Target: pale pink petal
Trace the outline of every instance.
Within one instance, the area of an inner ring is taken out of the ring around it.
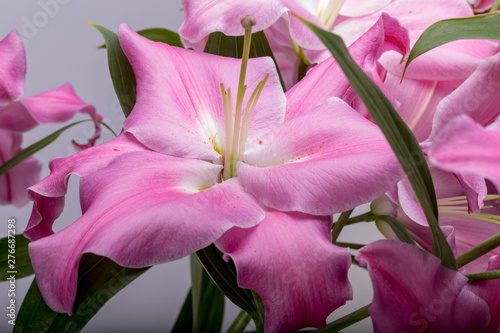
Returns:
[[[478,282],[473,282],[466,288],[483,299],[487,302],[490,309],[491,321],[486,332],[489,333],[498,333],[500,329],[500,279],[493,280]],[[500,270],[500,255],[491,258],[488,269],[488,271],[496,270]]]
[[[0,41],[0,106],[4,105],[10,102],[18,99],[25,93],[26,57],[24,47],[21,38],[16,30],[12,30],[4,39]]]
[[[493,124],[490,127],[484,128],[467,116],[463,115],[454,119],[439,133],[434,136],[429,152],[430,159],[433,164],[445,170],[458,173],[468,173],[480,175],[491,180],[500,190],[500,126]],[[496,123],[500,124],[500,117]]]
[[[305,327],[324,327],[326,316],[352,298],[352,289],[347,278],[347,272],[351,263],[348,249],[337,247],[331,243],[331,218],[326,216],[314,216],[298,213],[287,213],[275,211],[268,211],[265,218],[259,225],[248,229],[234,228],[225,233],[215,244],[225,253],[226,261],[230,256],[234,261],[237,269],[238,283],[240,287],[254,290],[262,299],[265,310],[265,332],[292,332]]]
[[[325,101],[331,97],[338,97],[343,99],[350,105],[355,95],[348,90],[352,89],[350,84],[342,70],[332,56],[314,68],[302,80],[286,93],[287,97],[287,108],[286,119],[291,119],[307,111],[313,107]],[[349,52],[358,65],[364,69],[372,78],[377,75],[376,68],[376,61],[382,52],[389,50],[399,49],[404,56],[409,48],[409,42],[406,30],[399,25],[397,21],[386,15],[382,15],[375,25],[355,43],[349,47]]]
[[[342,7],[340,11],[340,15],[344,16],[351,17],[363,16],[379,10],[383,8],[394,0],[346,0]]]
[[[13,204],[16,206],[22,206],[28,203],[29,199],[26,192],[27,188],[35,183],[39,180],[42,165],[35,157],[31,156],[8,171],[4,174],[0,176],[0,205]],[[21,134],[0,129],[0,166],[22,150],[20,146],[22,139]]]
[[[31,199],[34,203],[33,210],[24,235],[32,240],[36,240],[47,236],[53,234],[52,225],[63,211],[69,176],[73,174],[80,176],[101,169],[116,157],[124,153],[134,151],[143,151],[148,149],[137,141],[133,136],[122,133],[119,137],[102,144],[64,158],[56,158],[50,161],[51,174],[47,177],[28,189],[28,193]]]
[[[175,156],[205,159],[210,161],[220,158],[225,140],[224,111],[220,83],[231,89],[233,100],[233,111],[235,105],[241,60],[210,55],[169,46],[163,43],[155,43],[140,36],[123,24],[119,32],[120,43],[134,70],[137,81],[137,102],[131,114],[124,123],[124,129],[132,134],[141,142],[153,150]],[[285,99],[273,61],[269,58],[249,59],[246,81],[248,91],[242,105],[246,105],[251,93],[259,82],[269,73],[269,78],[260,97],[251,122],[248,137],[250,141],[264,132],[270,131],[283,122],[285,103]]]
[[[500,115],[500,108],[498,108],[498,92],[500,88],[500,53],[481,62],[473,74],[462,84],[447,97],[442,100],[438,106],[432,128],[432,132],[429,140],[432,140],[433,136],[440,132],[452,119],[459,115],[465,114],[472,118],[481,125],[485,126],[489,124]]]
[[[216,185],[222,166],[199,160],[178,158],[152,152],[130,152],[117,157],[105,167],[93,173],[81,177],[81,193],[84,215],[68,227],[57,233],[30,243],[29,250],[38,285],[46,303],[55,311],[71,313],[76,290],[79,261],[84,253],[92,253],[109,258],[122,266],[136,268],[148,266],[176,260],[211,244],[225,232],[235,226],[246,228],[254,226],[265,218],[265,213],[255,199],[244,191],[236,178]]]
[[[311,214],[326,215],[341,212],[372,200],[391,188],[402,176],[402,170],[392,150],[378,127],[363,117],[339,99],[333,98],[306,113],[287,122],[273,132],[248,145],[245,154],[244,163],[239,163],[237,168],[238,176],[247,191],[253,194],[264,204],[273,208],[285,211],[299,211]]]
[[[258,31],[266,29],[279,19],[288,9],[281,1],[257,0],[248,1],[242,0],[220,0],[216,1],[210,0],[183,0],[183,7],[185,15],[185,19],[179,30],[181,37],[191,43],[195,43],[200,41],[211,33],[218,31],[231,36],[240,36],[245,34],[240,22],[243,17],[247,15],[253,15],[256,19],[256,26],[253,27],[253,31]]]
[[[372,303],[368,310],[372,319],[375,332],[436,332],[484,332],[490,320],[489,310],[486,302],[465,288],[467,282],[467,278],[455,271],[443,267],[440,260],[431,254],[415,246],[401,242],[389,240],[380,240],[368,245],[361,249],[356,257],[360,264],[367,267],[374,287],[374,295]]]

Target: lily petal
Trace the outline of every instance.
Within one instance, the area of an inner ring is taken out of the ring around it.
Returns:
[[[23,44],[21,38],[16,30],[12,30],[4,39],[0,41],[0,52],[1,56],[0,61],[0,106],[16,100],[23,96],[25,91],[26,61],[26,56]]]
[[[360,250],[356,258],[361,265],[367,267],[374,287],[374,297],[371,305],[368,310],[372,318],[375,332],[399,332],[403,331],[414,332],[420,331],[431,332],[484,332],[490,320],[490,316],[488,306],[484,300],[465,288],[467,282],[467,278],[455,271],[443,267],[439,259],[431,254],[415,246],[401,242],[389,240],[380,240],[366,246]]]
[[[84,253],[92,253],[107,257],[125,267],[139,268],[176,260],[211,244],[225,232],[235,226],[246,228],[254,226],[266,215],[256,200],[244,191],[236,178],[214,185],[223,167],[200,160],[178,158],[152,152],[130,152],[113,159],[107,166],[93,173],[82,176],[81,189],[83,216],[68,227],[57,233],[30,243],[29,250],[38,285],[47,304],[55,311],[71,313],[76,292],[79,261]]]
[[[32,240],[36,240],[53,234],[52,227],[53,223],[60,215],[63,211],[68,182],[70,174],[82,176],[102,168],[116,157],[124,153],[134,151],[147,151],[148,149],[137,141],[132,135],[123,133],[120,136],[105,143],[82,151],[64,158],[56,158],[50,161],[51,174],[47,177],[28,189],[28,194],[34,204],[31,216],[27,227],[24,233],[26,237]]]
[[[120,43],[134,70],[137,81],[137,102],[131,114],[124,123],[125,131],[132,133],[138,140],[153,150],[174,156],[196,158],[212,161],[221,157],[225,139],[225,129],[224,110],[220,84],[223,83],[225,88],[231,87],[233,100],[232,105],[236,104],[239,71],[241,60],[200,53],[153,42],[139,35],[123,24],[118,32]],[[248,139],[253,140],[257,136],[272,130],[283,122],[286,102],[273,61],[268,57],[249,60],[246,78],[247,91],[251,92],[268,72],[270,75],[261,95],[250,124]],[[242,105],[247,105],[251,93],[247,93]]]
[[[429,152],[430,159],[433,164],[445,170],[458,173],[468,173],[477,174],[489,179],[500,189],[500,170],[498,166],[500,165],[500,117],[491,126],[484,128],[467,116],[463,115],[453,120],[438,134],[434,138],[431,146]]]
[[[259,225],[248,229],[234,228],[225,233],[215,244],[225,253],[226,261],[230,257],[234,260],[238,274],[238,285],[243,288],[249,288],[258,293],[263,302],[265,310],[265,332],[291,332],[306,327],[324,327],[326,318],[330,313],[352,298],[352,289],[346,277],[351,261],[348,249],[337,247],[331,243],[331,218],[326,216],[314,216],[298,213],[287,213],[275,211],[268,211],[265,218]]]
[[[298,211],[318,215],[326,215],[341,212],[372,200],[391,188],[402,176],[402,170],[392,150],[378,127],[364,118],[338,98],[333,98],[306,113],[287,122],[275,130],[249,145],[245,153],[244,163],[239,163],[237,167],[238,176],[247,191],[254,195],[267,206],[284,211]]]
[[[28,203],[29,199],[26,193],[26,189],[38,181],[42,169],[42,165],[33,155],[17,165],[4,174],[0,176],[0,205],[9,204],[13,204],[20,207]],[[21,134],[0,129],[0,166],[16,154],[21,151],[20,147],[22,139]]]

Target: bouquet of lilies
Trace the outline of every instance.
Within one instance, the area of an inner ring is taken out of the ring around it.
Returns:
[[[1,240],[3,282],[35,273],[35,279],[17,313],[10,317],[14,332],[79,332],[110,298],[152,266],[190,256],[192,285],[171,332],[217,332],[221,330],[225,296],[242,310],[228,331],[293,332],[307,327],[334,333],[370,316],[375,332],[500,332],[500,102],[500,0],[183,0],[185,19],[178,33],[159,27],[136,32],[123,23],[116,33],[90,22],[104,37],[111,78],[126,119],[115,138],[96,145],[105,124],[96,109],[82,101],[68,85],[30,97],[23,97],[27,61],[22,41],[15,29],[0,42],[0,203],[20,206],[33,202],[32,214],[23,235],[11,235]],[[74,143],[78,153],[50,161],[50,175],[40,180],[41,164],[32,155],[81,122],[93,124],[96,133],[85,144]],[[373,285],[373,301],[360,309],[329,323],[327,317],[354,297],[347,273],[353,264],[366,269]],[[56,233],[51,227],[63,212],[70,174],[79,175],[81,218]],[[360,222],[374,223],[386,238],[367,244],[338,242],[342,230]],[[22,133],[38,125],[68,121],[79,111],[91,117],[66,126],[22,150]],[[353,217],[355,207],[370,204],[367,212]],[[6,257],[17,255],[15,272]]]

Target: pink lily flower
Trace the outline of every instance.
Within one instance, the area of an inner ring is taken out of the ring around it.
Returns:
[[[458,272],[443,267],[439,259],[427,252],[415,246],[397,241],[389,240],[380,240],[366,246],[360,250],[356,257],[360,264],[367,267],[374,289],[374,295],[372,303],[368,309],[376,332],[498,332],[498,315],[495,311],[500,305],[497,290],[493,288],[498,285],[498,280],[468,285],[468,279]]]
[[[88,114],[94,119],[101,119],[101,116],[97,114],[94,107],[85,103],[75,94],[71,85],[67,84],[55,89],[30,97],[23,97],[25,90],[26,60],[25,50],[20,37],[15,29],[6,37],[0,41],[0,76],[0,164],[4,163],[21,151],[22,133],[32,129],[39,124],[46,124],[64,122],[72,118],[78,111]],[[42,165],[35,157],[31,156],[0,177],[0,204],[13,204],[17,206],[22,206],[28,203],[29,199],[25,190],[39,180]],[[87,145],[76,145],[80,149],[93,145],[100,135],[100,127],[96,124],[96,132]]]
[[[142,267],[176,260],[216,242],[220,249],[235,262],[240,286],[254,289],[263,298],[266,315],[265,331],[295,330],[307,326],[322,326],[328,314],[353,296],[347,277],[350,260],[349,251],[335,246],[330,241],[331,215],[375,198],[395,184],[402,172],[393,153],[378,128],[337,98],[301,105],[306,111],[286,121],[286,104],[293,94],[285,95],[282,91],[273,62],[268,58],[249,59],[245,82],[248,90],[255,90],[254,98],[230,92],[238,86],[237,73],[242,60],[214,56],[149,41],[122,24],[118,33],[121,45],[133,68],[137,81],[137,103],[123,126],[124,131],[118,138],[68,157],[53,160],[49,176],[28,190],[35,206],[25,234],[30,240],[30,254],[40,290],[47,303],[54,311],[72,313],[79,261],[84,252],[105,256],[125,267]],[[52,225],[63,209],[68,177],[71,173],[80,175],[82,217],[62,231],[53,234]],[[241,120],[242,105],[247,105],[248,115]]]

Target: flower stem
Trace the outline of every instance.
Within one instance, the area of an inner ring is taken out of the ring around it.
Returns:
[[[319,330],[315,330],[314,332],[337,332],[354,324],[370,316],[368,312],[368,307],[372,304],[369,304],[329,324],[323,329]]]
[[[465,265],[500,246],[500,233],[497,234],[484,241],[472,248],[466,251],[460,255],[456,257],[457,267],[461,267]]]
[[[246,311],[242,310],[238,315],[227,331],[227,333],[242,333],[250,321],[251,320],[251,316]]]
[[[349,218],[349,217],[353,211],[353,209],[346,211],[341,214],[337,222],[333,225],[332,232],[332,243],[335,243],[341,231],[347,222]]]
[[[473,282],[489,280],[500,279],[500,270],[492,270],[494,271],[489,271],[480,273],[464,275],[469,279],[469,282]]]
[[[371,222],[367,220],[369,219],[368,218],[374,215],[372,211],[365,213],[358,216],[352,217],[351,217],[347,220],[346,225],[355,224],[355,223],[364,222]]]

